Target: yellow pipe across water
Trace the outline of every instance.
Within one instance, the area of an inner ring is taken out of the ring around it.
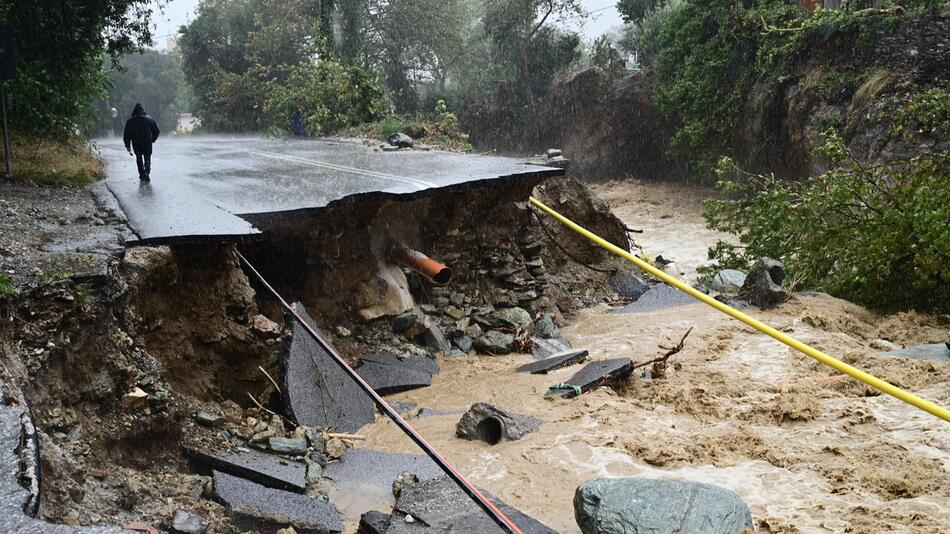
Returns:
[[[574,231],[607,250],[630,261],[646,272],[672,286],[792,348],[824,364],[850,376],[866,384],[940,418],[950,423],[950,411],[942,407],[893,385],[824,353],[781,332],[703,293],[683,282],[652,266],[629,252],[614,245],[573,222],[533,197],[528,198],[532,204]]]

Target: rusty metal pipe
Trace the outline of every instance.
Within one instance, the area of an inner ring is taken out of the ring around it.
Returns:
[[[452,277],[452,270],[444,264],[429,257],[421,252],[413,250],[401,244],[394,246],[391,252],[391,259],[398,264],[408,268],[425,276],[438,284],[444,284],[450,281]]]

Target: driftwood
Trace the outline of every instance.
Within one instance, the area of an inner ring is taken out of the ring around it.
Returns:
[[[681,338],[677,345],[670,347],[659,346],[659,348],[666,350],[667,352],[661,356],[651,360],[641,363],[635,363],[633,369],[641,368],[652,364],[652,374],[656,379],[664,376],[666,371],[668,359],[681,351],[684,347],[684,342],[694,327],[690,327]]]

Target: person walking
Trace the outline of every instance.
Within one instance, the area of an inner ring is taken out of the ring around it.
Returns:
[[[135,156],[139,174],[139,180],[144,181],[150,181],[151,158],[152,152],[152,144],[157,141],[160,131],[155,121],[145,111],[141,103],[136,103],[132,115],[126,122],[123,137],[125,146],[129,153]]]

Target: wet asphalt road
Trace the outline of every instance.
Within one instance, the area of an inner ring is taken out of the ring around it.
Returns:
[[[375,193],[407,195],[449,187],[482,185],[487,180],[528,178],[563,174],[563,170],[529,165],[518,159],[421,150],[379,151],[356,140],[299,140],[193,136],[160,138],[154,149],[150,183],[139,183],[134,157],[129,156],[119,139],[97,140],[106,161],[107,186],[118,202],[141,243],[158,243],[198,241],[210,238],[236,238],[260,232],[240,215],[277,214],[324,207],[334,201],[356,194]]]

